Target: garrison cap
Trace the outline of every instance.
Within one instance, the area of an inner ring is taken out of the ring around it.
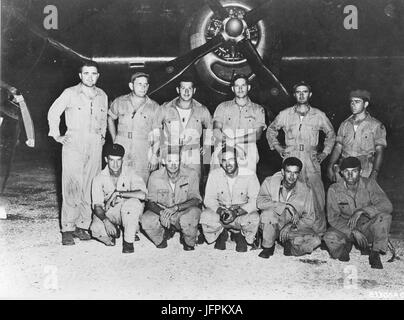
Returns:
[[[342,171],[348,168],[357,168],[361,169],[361,163],[359,159],[355,157],[348,157],[343,159],[340,166],[340,170]]]
[[[146,73],[142,72],[138,72],[134,73],[131,77],[131,82],[132,82],[136,79],[140,77],[147,77],[145,78],[149,79],[150,75]]]
[[[366,90],[362,90],[358,89],[359,90],[354,90],[350,92],[349,97],[350,99],[356,97],[356,98],[367,99],[369,102],[371,97],[371,96],[370,92]]]
[[[105,156],[114,156],[123,157],[125,153],[125,150],[123,146],[119,144],[107,144],[105,148]]]

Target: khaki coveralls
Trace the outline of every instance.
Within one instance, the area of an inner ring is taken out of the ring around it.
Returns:
[[[292,245],[292,254],[298,256],[310,253],[322,243],[319,234],[325,232],[326,224],[325,217],[315,212],[313,193],[306,183],[298,181],[295,186],[286,197],[282,196],[282,182],[283,178],[280,171],[272,176],[265,179],[261,187],[257,200],[257,207],[262,210],[260,218],[260,224],[263,234],[263,239],[262,246],[265,248],[271,248],[274,244],[276,239],[279,237],[280,231],[285,225],[292,221],[292,217],[285,208],[287,203],[292,205],[296,209],[299,214],[300,218],[295,228],[292,228],[289,234],[289,239]]]
[[[194,99],[192,101],[191,113],[188,122],[185,126],[176,108],[179,98],[175,98],[175,99],[162,105],[161,112],[159,112],[158,124],[160,125],[162,134],[160,138],[161,143],[160,148],[162,159],[166,154],[169,146],[176,146],[183,145],[181,153],[181,163],[184,164],[193,169],[197,172],[199,177],[201,176],[200,148],[201,144],[200,138],[204,135],[203,141],[205,145],[211,146],[213,144],[212,129],[212,118],[207,108]]]
[[[319,210],[324,212],[325,202],[325,192],[321,177],[321,167],[316,158],[319,133],[321,130],[326,134],[323,152],[328,155],[331,151],[334,145],[335,139],[335,132],[330,122],[325,113],[316,108],[311,107],[305,116],[301,120],[299,115],[296,111],[296,105],[282,111],[268,127],[266,136],[271,150],[275,150],[274,146],[280,144],[277,138],[279,129],[282,129],[285,133],[285,158],[290,157],[297,157],[302,161],[303,165],[301,176],[313,190],[314,196]]]
[[[121,226],[124,228],[123,237],[126,242],[133,243],[137,231],[139,227],[139,219],[143,212],[144,207],[144,203],[138,199],[134,198],[127,199],[123,198],[113,207],[106,208],[105,204],[114,191],[142,191],[147,194],[146,186],[142,178],[138,176],[129,168],[122,168],[122,172],[118,179],[115,187],[109,171],[108,165],[94,179],[92,185],[92,202],[93,208],[97,205],[101,206],[106,210],[105,215],[114,225]],[[105,243],[109,243],[112,239],[107,233],[103,222],[94,214],[90,228],[93,237]]]
[[[103,90],[96,88],[96,95],[94,99],[88,98],[82,90],[82,83],[66,89],[55,101],[48,112],[49,132],[49,136],[56,137],[60,135],[59,127],[60,117],[64,111],[67,129],[65,135],[70,136],[71,141],[63,145],[62,152],[62,192],[63,200],[61,218],[62,232],[70,231],[74,231],[76,226],[83,229],[88,229],[91,222],[91,185],[93,178],[101,171],[101,163],[102,147],[104,143],[107,123],[108,100],[107,96]]]
[[[147,97],[144,103],[135,106],[132,93],[119,97],[114,100],[107,114],[114,120],[118,119],[117,134],[114,143],[121,144],[125,149],[125,154],[123,160],[123,166],[132,168],[136,174],[143,178],[146,184],[150,174],[148,167],[149,160],[151,159],[152,152],[151,147],[154,142],[153,131],[158,128],[157,121],[157,114],[161,107],[154,101]]]
[[[351,157],[357,157],[361,163],[361,176],[368,178],[372,171],[375,152],[378,145],[385,147],[387,146],[386,137],[386,130],[383,124],[368,113],[366,116],[359,124],[355,132],[354,127],[354,123],[353,116],[351,116],[342,123],[339,128],[337,133],[336,142],[342,145],[342,158]],[[342,176],[337,175],[338,180],[342,179]]]
[[[156,203],[161,206],[168,207],[174,206],[195,198],[202,201],[199,191],[199,187],[198,176],[195,170],[185,167],[181,167],[178,180],[176,181],[174,190],[170,187],[169,178],[166,169],[163,167],[158,170],[153,172],[149,178],[148,187],[148,195],[147,200]],[[185,243],[189,246],[194,247],[198,231],[198,227],[201,211],[198,207],[189,207],[188,209],[175,213],[170,220],[173,226],[182,233]],[[161,224],[159,215],[150,210],[146,210],[142,216],[141,221],[142,227],[154,244],[159,245],[164,239],[164,235],[165,229]]]
[[[256,205],[256,201],[260,186],[256,174],[247,168],[239,168],[239,172],[234,183],[232,194],[230,190],[225,172],[221,167],[210,172],[207,182],[206,187],[204,203],[206,208],[202,213],[200,221],[207,244],[215,241],[224,229],[224,227],[216,210],[221,206],[225,206],[238,205],[247,212],[247,214],[239,216],[232,222],[224,226],[229,229],[241,230],[242,235],[244,236],[248,244],[253,244],[259,225],[259,217]]]
[[[353,238],[349,227],[348,222],[356,209],[362,209],[367,213],[361,215],[357,223],[356,228],[363,233],[374,251],[387,252],[388,238],[392,218],[391,214],[393,209],[392,204],[384,192],[374,179],[361,178],[356,194],[348,190],[343,180],[330,186],[327,195],[327,214],[330,227],[324,236],[324,240],[329,250],[332,257],[337,259],[345,252],[349,253],[351,251]]]
[[[219,104],[214,113],[213,121],[221,122],[223,125],[222,131],[229,137],[236,137],[245,135],[254,132],[254,130],[261,128],[266,129],[265,118],[265,112],[263,107],[254,103],[249,99],[247,104],[241,108],[233,99]],[[244,144],[239,143],[235,146],[238,151],[238,162],[240,167],[246,167],[256,173],[256,166],[259,160],[259,156],[256,142]],[[215,150],[213,154],[211,163],[212,169],[216,169],[220,167],[220,163],[218,157],[222,147],[222,141],[215,141]]]

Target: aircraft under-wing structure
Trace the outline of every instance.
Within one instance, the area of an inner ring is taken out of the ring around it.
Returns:
[[[151,74],[150,95],[160,102],[168,99],[176,93],[172,88],[177,78],[184,72],[193,72],[197,77],[203,102],[212,108],[225,98],[229,91],[229,82],[236,73],[249,74],[255,88],[253,95],[262,104],[276,112],[290,103],[289,88],[296,81],[303,79],[313,82],[335,100],[332,91],[338,90],[341,95],[351,86],[366,86],[370,89],[386,82],[386,67],[397,72],[404,69],[403,20],[403,0],[355,0],[348,2],[341,0],[282,1],[278,0],[174,0],[64,1],[56,0],[50,9],[44,0],[26,1],[7,1],[2,1],[2,78],[30,94],[47,85],[49,92],[54,92],[77,80],[75,67],[81,59],[97,60],[102,69],[100,84],[113,97],[126,91],[129,75],[136,70],[144,70]],[[48,71],[64,73],[55,78],[44,75]],[[366,69],[370,74],[360,75]]]

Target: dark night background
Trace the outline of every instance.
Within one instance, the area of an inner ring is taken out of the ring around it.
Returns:
[[[47,0],[2,0],[1,43],[1,76],[4,81],[20,89],[28,104],[35,124],[37,144],[35,150],[30,150],[21,144],[19,148],[32,155],[38,152],[48,154],[58,148],[48,137],[47,112],[51,104],[63,89],[78,82],[77,68],[78,61],[53,47],[42,38],[31,31],[35,29],[88,57],[169,56],[175,57],[186,52],[187,32],[194,16],[203,5],[202,0],[125,0],[69,1],[55,0],[51,3]],[[368,89],[372,94],[372,101],[368,110],[387,126],[389,147],[386,154],[397,153],[399,159],[403,153],[401,142],[404,114],[404,29],[403,14],[404,2],[395,0],[276,0],[263,21],[268,28],[274,28],[282,40],[282,51],[276,52],[284,58],[278,66],[280,80],[289,91],[294,82],[304,79],[313,85],[312,104],[326,112],[336,130],[343,119],[349,115],[348,92],[359,87]],[[128,92],[128,78],[133,71],[126,65],[103,65],[99,66],[101,75],[97,85],[105,90],[111,100],[120,95]],[[232,97],[210,91],[200,80],[196,99],[206,104],[212,113],[218,103]],[[47,30],[43,28],[44,6],[54,4],[58,10],[58,30]],[[358,9],[359,28],[355,30],[346,30],[343,25],[345,15],[343,10],[346,5],[355,5]],[[272,107],[265,99],[267,88],[263,88],[253,81],[252,99],[265,105],[276,114],[281,106]],[[280,160],[270,152],[265,139],[261,139],[259,146],[261,155],[260,166],[269,159],[278,165]],[[174,85],[169,85],[152,97],[161,103],[175,97]],[[291,61],[290,57],[317,57],[354,57],[350,59],[299,60]],[[385,163],[383,167],[392,166],[402,171],[398,163]],[[250,0],[254,7],[265,1]],[[152,70],[154,66],[146,64],[146,71]],[[265,53],[264,60],[271,53]]]

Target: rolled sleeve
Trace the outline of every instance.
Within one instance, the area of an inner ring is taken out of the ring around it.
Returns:
[[[108,111],[108,115],[114,120],[118,119],[119,113],[119,100],[117,99],[115,99],[112,103]]]
[[[374,137],[375,141],[374,140],[375,146],[381,146],[385,147],[387,146],[386,135],[386,130],[384,125],[382,124],[381,124],[376,127],[376,128]]]
[[[96,205],[99,205],[103,207],[104,209],[104,195],[102,183],[102,178],[99,176],[97,176],[93,179],[91,191],[92,199],[92,205],[93,209]]]
[[[224,123],[224,106],[223,104],[219,104],[219,105],[216,109],[213,116],[213,121],[218,121],[216,122]]]
[[[275,146],[280,144],[279,140],[277,138],[279,133],[278,131],[284,127],[284,118],[283,113],[280,113],[268,127],[267,129],[266,136],[269,145],[271,150],[275,150]]]
[[[257,108],[255,117],[256,117],[255,129],[258,129],[262,127],[264,131],[267,127],[265,121],[265,111],[263,107],[259,105],[258,104],[258,108]]]

